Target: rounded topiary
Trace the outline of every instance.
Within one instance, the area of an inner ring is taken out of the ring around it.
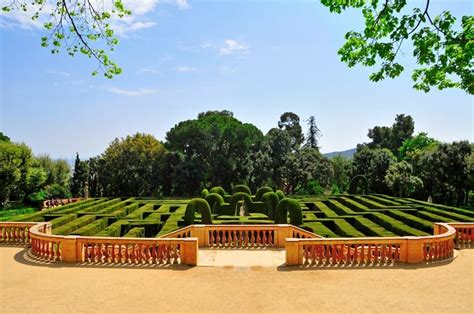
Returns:
[[[210,193],[216,193],[222,196],[223,197],[225,196],[225,192],[224,188],[223,188],[219,186],[217,187],[215,187],[211,188]]]
[[[285,195],[283,191],[282,190],[278,190],[275,192],[279,199],[280,200],[284,199],[285,197]]]
[[[287,224],[287,216],[289,211],[290,223],[294,225],[301,225],[303,222],[303,218],[301,206],[297,200],[288,198],[285,198],[279,202],[277,209],[277,214],[275,217],[275,224]]]
[[[278,203],[279,203],[279,199],[276,193],[270,192],[268,192],[263,195],[262,200],[265,204],[267,208],[267,213],[266,213],[269,218],[270,219],[274,219],[274,215],[277,209]]]
[[[261,200],[264,194],[269,192],[273,192],[273,189],[269,187],[261,187],[257,190],[255,198],[257,202],[258,201],[262,201]]]
[[[221,205],[224,204],[224,200],[222,196],[220,194],[214,193],[209,193],[205,198],[205,199],[208,203],[211,209],[211,213],[215,214],[218,210]]]
[[[186,225],[190,225],[194,224],[195,214],[196,210],[197,211],[201,213],[201,217],[202,223],[207,224],[212,224],[212,220],[211,211],[209,204],[205,199],[196,198],[191,200],[188,204],[186,208],[184,217],[185,223]]]
[[[233,194],[230,200],[230,207],[234,209],[235,209],[235,215],[238,215],[236,207],[238,202],[242,200],[243,200],[246,205],[249,208],[247,209],[252,209],[253,207],[253,202],[251,197],[249,194],[241,192],[239,192],[234,194]]]
[[[207,189],[203,189],[201,193],[201,197],[203,198],[207,198],[205,197],[210,194],[209,190]]]
[[[251,189],[246,185],[240,184],[242,185],[237,185],[232,189],[232,193],[234,194],[240,192],[246,193],[252,196]]]

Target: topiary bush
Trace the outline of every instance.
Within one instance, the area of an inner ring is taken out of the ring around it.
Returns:
[[[230,207],[234,209],[234,215],[238,216],[238,212],[236,207],[238,202],[242,200],[243,200],[247,207],[249,211],[253,209],[253,202],[251,197],[249,194],[241,192],[239,192],[234,194],[233,194],[230,201]]]
[[[224,197],[226,193],[224,189],[225,188],[223,188],[219,186],[220,187],[215,187],[211,188],[210,193],[216,193],[222,196],[223,197]]]
[[[273,189],[269,187],[262,187],[257,190],[256,195],[255,197],[256,201],[261,201],[264,194],[269,192],[273,192]]]
[[[207,195],[210,194],[209,190],[207,189],[203,189],[201,193],[201,198],[206,198]]]
[[[294,225],[300,225],[303,223],[303,219],[302,210],[299,202],[295,199],[285,198],[278,203],[277,210],[277,214],[275,218],[275,224],[287,224],[287,218],[288,212],[290,217],[290,223]]]
[[[278,195],[272,192],[268,192],[263,195],[262,200],[265,204],[267,209],[266,213],[269,218],[269,219],[273,220],[274,219],[274,215],[277,209],[279,201],[280,201]]]
[[[283,191],[282,190],[278,190],[275,192],[278,197],[278,198],[280,201],[285,198],[285,195]]]
[[[224,204],[224,200],[222,196],[220,194],[214,193],[209,193],[205,198],[205,199],[208,203],[211,209],[211,213],[214,214],[216,214],[221,206]]]
[[[190,225],[194,224],[195,214],[196,210],[201,213],[201,219],[203,224],[212,224],[212,220],[211,211],[209,204],[205,199],[195,198],[190,201],[187,206],[186,209],[184,216],[185,223],[186,225]]]
[[[238,193],[241,192],[246,193],[250,195],[252,195],[251,189],[246,185],[240,184],[242,185],[236,185],[232,190],[232,194]]]

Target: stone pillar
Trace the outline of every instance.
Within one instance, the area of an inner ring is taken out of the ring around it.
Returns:
[[[65,236],[61,241],[61,247],[62,261],[70,263],[73,263],[78,262],[76,248],[76,238],[78,237],[72,236]]]
[[[302,265],[303,263],[303,257],[302,250],[299,249],[299,244],[298,246],[299,239],[288,239],[285,246],[286,250],[286,265],[289,266]]]
[[[206,231],[206,227],[203,225],[195,225],[193,226],[192,237],[197,237],[198,239],[198,246],[201,247],[207,247],[209,242],[208,237],[208,232]]]
[[[419,237],[406,237],[407,239],[407,256],[406,262],[411,264],[422,263],[424,260],[423,244],[423,240],[418,238]]]
[[[191,266],[196,266],[197,264],[198,252],[198,243],[197,239],[189,238],[185,238],[187,239],[183,239],[184,241],[182,249],[181,262],[183,264]]]

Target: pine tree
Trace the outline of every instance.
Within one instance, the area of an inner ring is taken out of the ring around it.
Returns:
[[[316,124],[314,116],[310,116],[308,120],[308,124],[309,128],[308,130],[306,142],[304,146],[306,148],[310,148],[315,149],[319,151],[318,142],[319,137],[320,139],[321,133],[319,129]]]

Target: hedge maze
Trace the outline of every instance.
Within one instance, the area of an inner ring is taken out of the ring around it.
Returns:
[[[253,194],[246,185],[236,185],[230,194],[220,187],[215,187],[209,190],[203,190],[200,198],[164,200],[140,198],[96,198],[15,217],[14,221],[50,221],[53,228],[53,234],[66,235],[115,237],[158,237],[190,224],[257,224],[290,223],[325,237],[366,237],[421,236],[433,234],[433,222],[474,222],[474,211],[424,202],[412,199],[404,199],[381,195],[342,195],[323,198],[307,197],[296,199],[286,197],[282,191],[274,191],[268,187],[262,187]]]

